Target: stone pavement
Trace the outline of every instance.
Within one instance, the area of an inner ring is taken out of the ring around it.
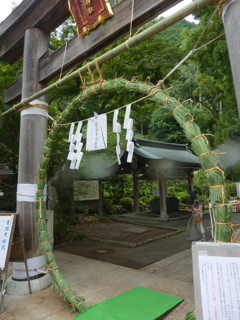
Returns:
[[[184,251],[150,265],[139,270],[136,270],[113,264],[95,260],[56,250],[54,252],[61,271],[71,287],[78,295],[84,297],[87,304],[92,305],[117,295],[137,286],[141,286],[186,299],[163,319],[170,320],[177,320],[184,319],[187,312],[194,309],[194,298],[191,262],[191,248]],[[24,320],[28,319],[39,320],[66,320],[73,319],[78,313],[71,313],[71,310],[59,295],[59,291],[51,286],[42,291],[28,295],[11,295],[5,294],[4,303],[6,309],[0,316],[2,320]],[[11,263],[8,270],[11,275]]]

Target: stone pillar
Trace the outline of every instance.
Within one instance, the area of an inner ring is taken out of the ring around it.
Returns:
[[[230,1],[222,5],[224,15],[223,16],[223,20],[228,48],[231,65],[232,72],[234,83],[235,90],[237,101],[239,117],[240,117],[240,54],[239,56],[240,48],[240,38],[239,34],[240,26],[240,21],[239,17],[240,13],[240,1],[239,0],[235,1]]]
[[[34,191],[33,189],[37,182],[38,165],[41,159],[40,157],[43,153],[43,146],[47,136],[47,117],[41,114],[44,109],[36,108],[29,108],[21,112],[20,134],[19,157],[18,188],[17,201],[17,213],[19,213],[27,258],[32,258],[40,255],[40,250],[38,238],[38,232],[36,226],[35,201],[33,196],[28,196]],[[24,50],[23,74],[22,89],[22,99],[26,98],[43,89],[43,85],[38,82],[38,60],[48,48],[49,40],[49,35],[39,28],[31,27],[26,29],[25,33]],[[45,97],[41,97],[36,103],[44,104]],[[21,193],[27,196],[25,200],[21,198]]]
[[[133,181],[134,197],[134,213],[139,213],[139,195],[138,178],[137,174],[133,174]]]
[[[160,214],[159,216],[160,220],[166,221],[169,220],[169,216],[167,214],[166,194],[166,183],[165,178],[160,178],[159,181],[159,191],[160,209]]]

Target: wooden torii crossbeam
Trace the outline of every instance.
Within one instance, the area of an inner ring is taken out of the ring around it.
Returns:
[[[114,16],[108,20],[89,35],[80,39],[76,36],[69,41],[66,47],[64,46],[54,52],[49,49],[41,56],[38,62],[38,67],[39,71],[38,78],[38,82],[42,83],[46,83],[55,78],[60,74],[61,67],[63,72],[72,68],[77,64],[82,62],[125,35],[129,32],[131,18],[132,0],[124,0],[118,3],[114,0],[110,1],[114,12]],[[68,18],[70,17],[67,0],[24,0],[0,26],[0,60],[9,63],[13,63],[20,59],[23,55],[24,37],[25,29],[29,26],[33,26],[41,29],[48,33],[52,32]],[[139,27],[183,0],[137,0],[135,4],[133,19],[133,28]],[[17,81],[5,89],[5,104],[11,104],[20,99],[22,91],[22,73],[20,73]],[[14,30],[18,30],[17,34]],[[65,55],[63,62],[63,57]]]

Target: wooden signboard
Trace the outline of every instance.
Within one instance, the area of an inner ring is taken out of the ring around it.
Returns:
[[[0,272],[5,271],[7,267],[7,263],[10,259],[11,245],[13,241],[13,236],[15,228],[16,222],[16,214],[0,214]]]
[[[28,271],[26,260],[24,244],[23,238],[21,234],[19,219],[19,215],[15,213],[1,213],[0,216],[0,272],[2,280],[0,283],[1,285],[0,290],[0,313],[4,311],[3,302],[3,298],[5,291],[5,284],[8,267],[8,264],[10,261],[15,262],[24,262],[25,266],[28,283],[29,289],[29,293],[31,293],[31,289]]]
[[[92,29],[96,28],[99,24],[104,23],[107,18],[112,16],[113,14],[111,7],[108,0],[69,0],[69,9],[73,16],[77,26],[78,36],[80,38],[84,36],[85,34],[89,34]]]

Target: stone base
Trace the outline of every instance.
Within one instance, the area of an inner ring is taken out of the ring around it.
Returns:
[[[13,281],[12,276],[7,279],[6,284],[6,293],[10,295],[20,295],[29,294],[29,292],[28,281],[18,281],[14,280]],[[50,273],[48,273],[38,279],[30,280],[31,288],[32,293],[38,292],[48,287],[52,284],[52,278]]]
[[[168,221],[169,220],[169,216],[167,214],[165,215],[159,215],[159,220],[162,221]]]

